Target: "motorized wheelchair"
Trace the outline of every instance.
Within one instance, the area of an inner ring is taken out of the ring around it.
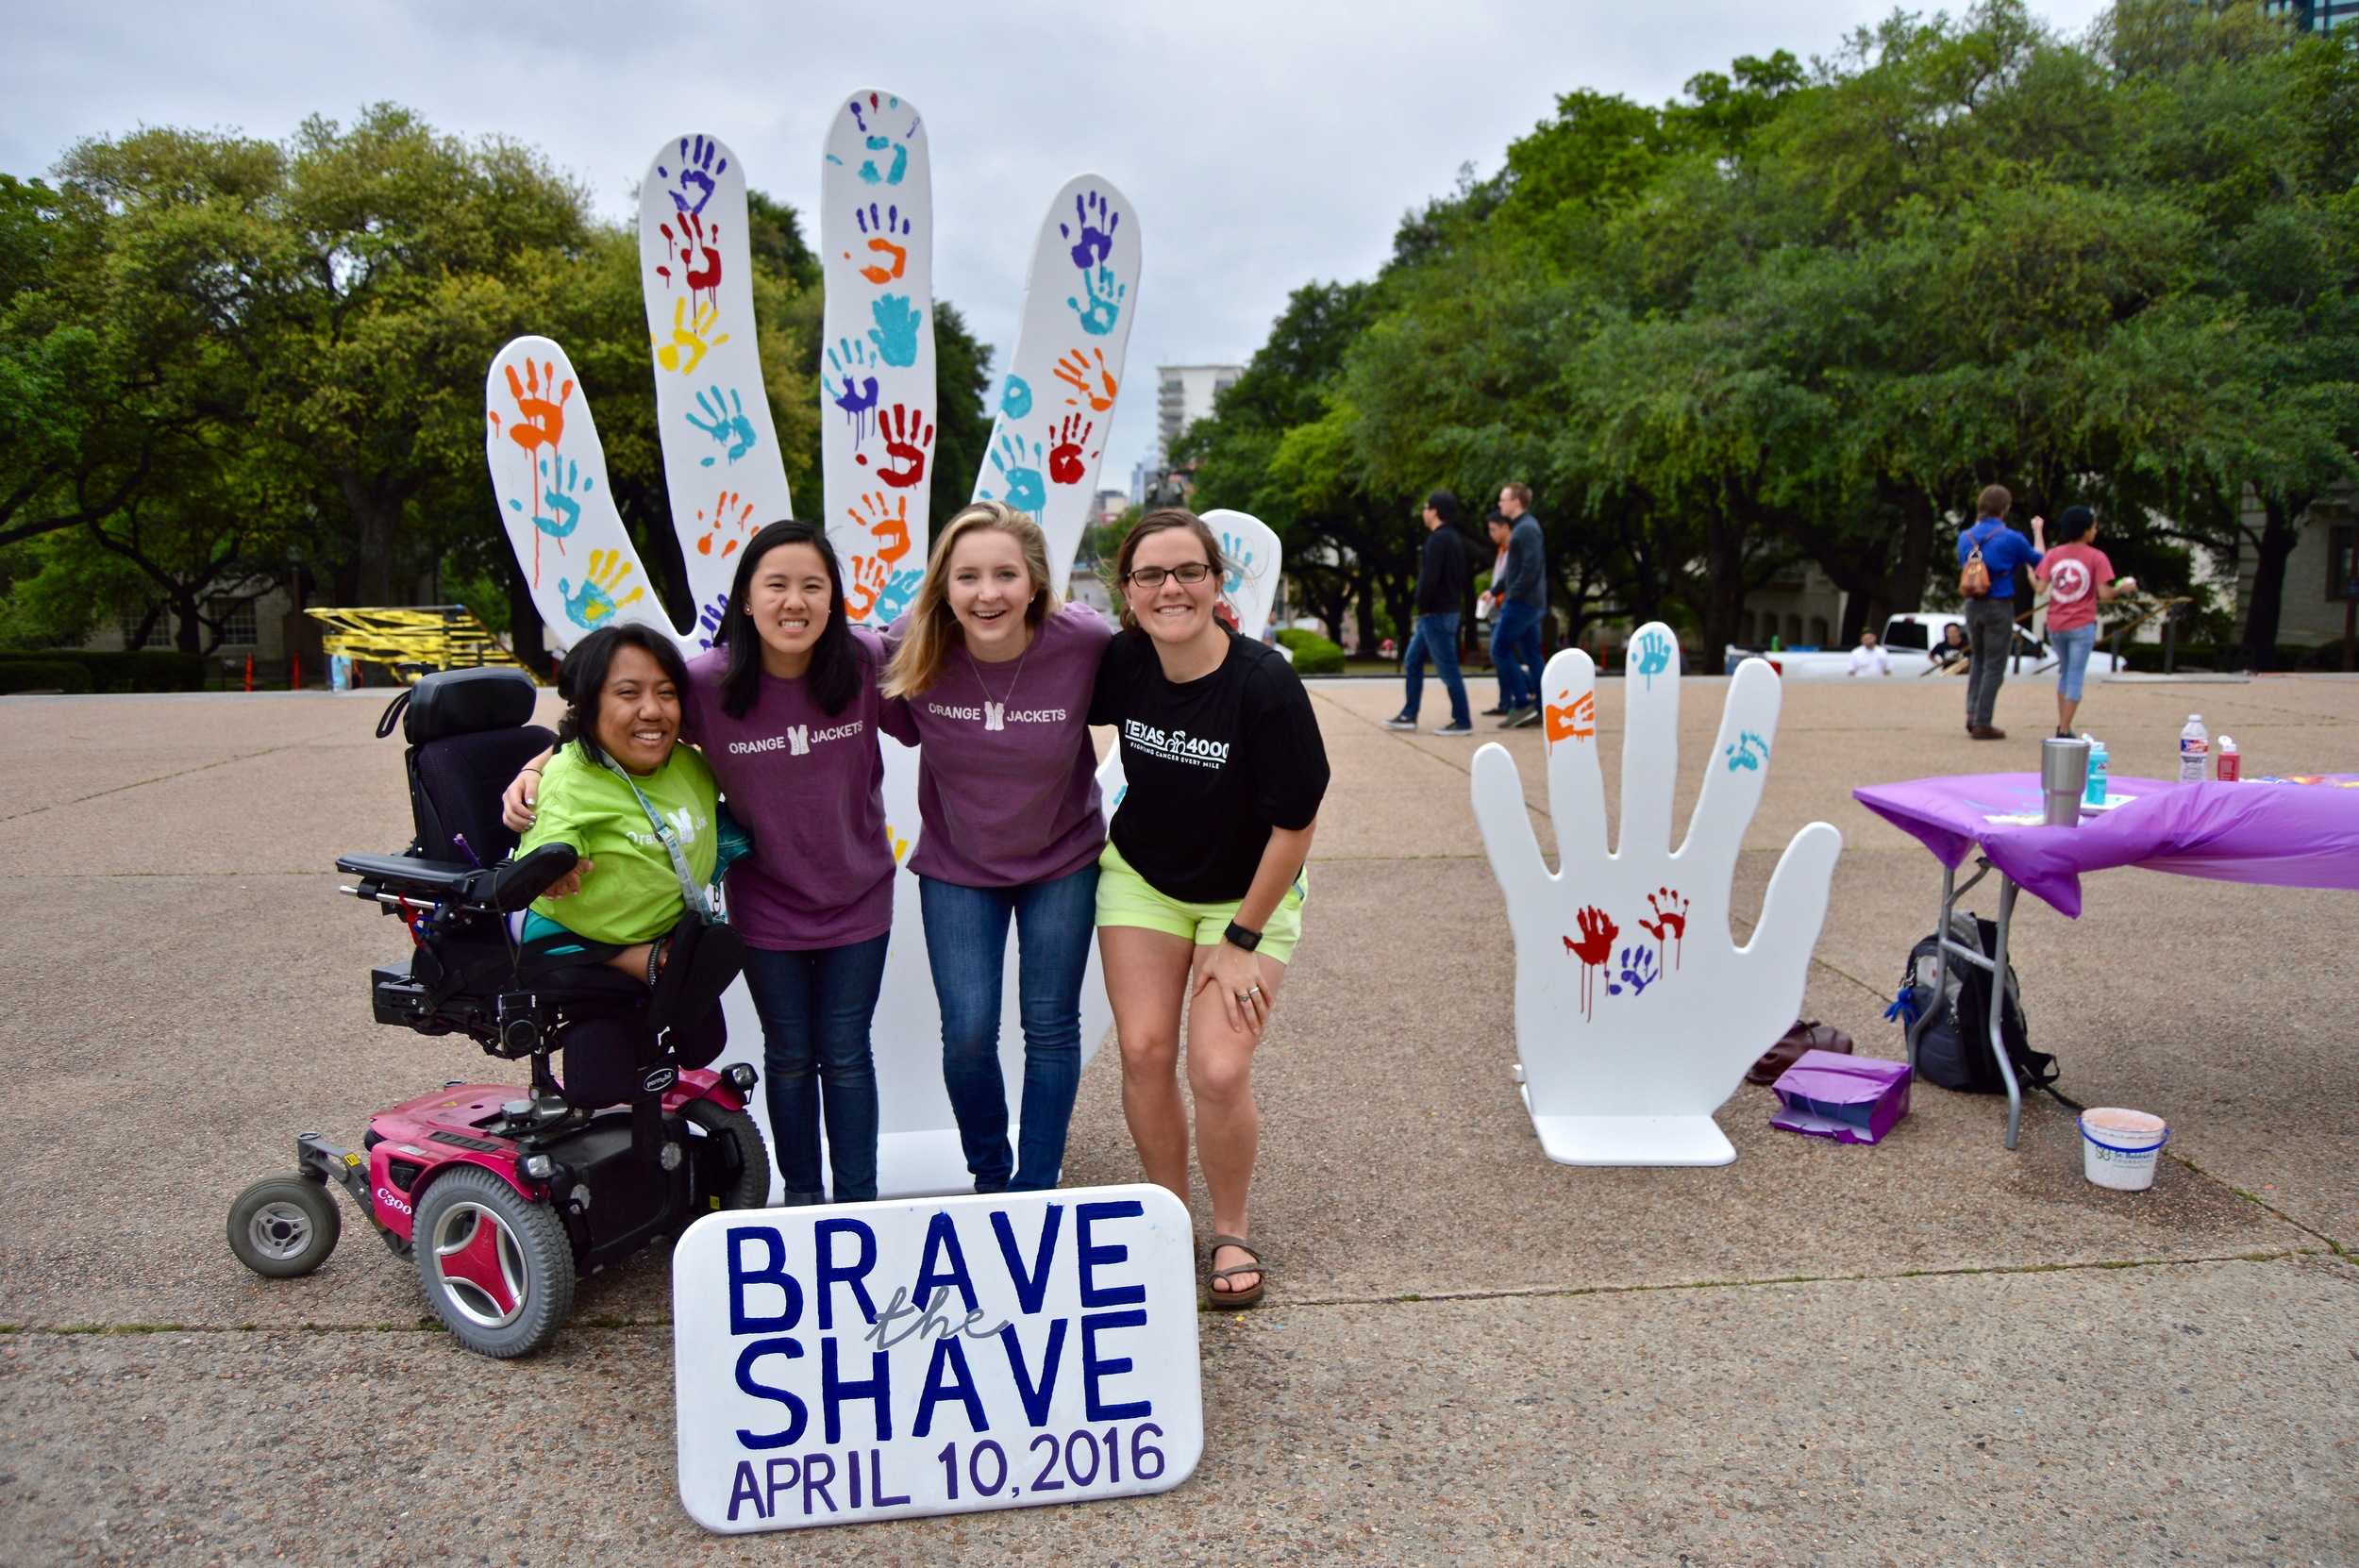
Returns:
[[[338,1242],[342,1221],[329,1186],[341,1187],[396,1255],[411,1259],[432,1311],[469,1350],[505,1359],[548,1344],[570,1313],[577,1279],[673,1235],[710,1209],[758,1207],[768,1198],[769,1153],[745,1106],[757,1076],[744,1063],[716,1072],[681,1066],[671,1037],[646,1023],[647,987],[602,964],[536,971],[519,946],[512,917],[574,866],[576,851],[555,844],[510,859],[516,837],[500,823],[498,794],[520,767],[555,740],[531,721],[538,688],[520,670],[484,669],[430,674],[385,711],[379,738],[402,722],[416,839],[402,855],[345,855],[335,865],[358,880],[343,890],[400,919],[413,946],[406,959],[375,969],[370,986],[375,1019],[431,1035],[464,1033],[495,1058],[530,1060],[529,1089],[460,1081],[376,1112],[357,1152],[309,1131],[295,1138],[297,1175],[255,1182],[230,1207],[230,1250],[259,1275],[287,1278],[319,1268]],[[599,1107],[568,1098],[551,1063],[573,1032],[594,1018],[638,1051],[628,1102]]]

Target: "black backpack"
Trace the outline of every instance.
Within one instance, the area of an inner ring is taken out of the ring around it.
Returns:
[[[1905,1021],[1934,1012],[1918,1039],[1916,1077],[1943,1088],[1972,1093],[2003,1093],[2006,1086],[1987,1043],[1993,981],[1988,971],[1953,959],[1949,965],[1944,996],[1936,1003],[1932,993],[1940,958],[1935,937],[1929,935],[1913,947],[1902,977],[1899,996],[1886,1015]],[[2031,1049],[2018,981],[2010,963],[2001,1037],[2019,1087],[2049,1090],[2059,1075],[2056,1057]],[[1951,940],[1991,957],[1998,943],[1996,924],[1961,912],[1952,915]]]

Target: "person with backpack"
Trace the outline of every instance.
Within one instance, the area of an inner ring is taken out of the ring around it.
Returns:
[[[2004,518],[2014,500],[2006,487],[1992,483],[1979,492],[1977,521],[1958,537],[1959,590],[1964,604],[1970,659],[1966,694],[1966,732],[1974,740],[2002,740],[2005,733],[1992,725],[1995,703],[2012,644],[2016,609],[2016,578],[2017,567],[2036,566],[2044,557],[2043,520],[2035,518],[2031,542],[2007,526]]]

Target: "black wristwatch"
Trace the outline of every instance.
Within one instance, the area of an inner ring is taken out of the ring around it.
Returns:
[[[1233,920],[1228,924],[1225,933],[1225,941],[1250,954],[1257,949],[1263,939],[1263,932],[1246,928]]]

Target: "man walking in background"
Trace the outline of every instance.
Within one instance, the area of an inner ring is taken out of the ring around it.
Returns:
[[[1415,597],[1416,619],[1406,652],[1404,709],[1384,726],[1397,731],[1416,729],[1425,661],[1430,658],[1450,698],[1451,721],[1433,733],[1452,737],[1472,735],[1469,706],[1458,660],[1458,638],[1462,605],[1470,581],[1466,546],[1457,527],[1459,504],[1453,492],[1441,489],[1430,493],[1421,514],[1427,533],[1422,551]]]
[[[1966,728],[1975,740],[2001,740],[2005,732],[1992,726],[1995,702],[2012,646],[2016,609],[2016,568],[2035,565],[2044,558],[2043,519],[2033,519],[2034,540],[2029,542],[2003,522],[2014,499],[2007,488],[1993,483],[1979,493],[1977,522],[1960,534],[1957,549],[1970,659],[1967,682]]]
[[[1486,532],[1494,551],[1489,586],[1478,600],[1478,619],[1489,622],[1489,650],[1498,687],[1498,702],[1482,716],[1502,717],[1514,713],[1526,699],[1520,696],[1521,678],[1518,667],[1505,653],[1502,635],[1507,624],[1501,613],[1500,589],[1505,580],[1509,540],[1512,525],[1504,512],[1494,507],[1486,517]]]
[[[1494,658],[1499,671],[1503,704],[1510,708],[1499,727],[1516,727],[1538,724],[1541,714],[1540,622],[1546,608],[1545,545],[1539,520],[1530,512],[1531,489],[1518,481],[1502,487],[1497,505],[1509,523],[1503,579],[1494,581],[1495,613]],[[1511,663],[1514,667],[1514,697],[1509,697]]]

